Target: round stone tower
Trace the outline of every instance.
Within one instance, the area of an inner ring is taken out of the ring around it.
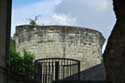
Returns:
[[[36,59],[43,58],[69,58],[76,59],[81,61],[81,69],[86,69],[90,67],[94,66],[101,63],[102,47],[104,43],[104,39],[105,40],[101,33],[95,30],[84,28],[72,26],[59,26],[55,25],[49,26],[36,26],[26,25],[16,26],[16,31],[15,35],[16,45],[17,51],[22,52],[23,50],[24,49],[33,53],[36,57]]]

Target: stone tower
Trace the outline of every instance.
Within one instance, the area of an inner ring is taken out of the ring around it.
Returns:
[[[16,26],[16,31],[15,35],[16,45],[17,51],[22,52],[23,50],[24,49],[29,51],[35,54],[36,58],[36,59],[43,58],[69,58],[76,59],[81,61],[81,70],[86,69],[90,67],[94,66],[101,63],[102,47],[104,43],[104,39],[105,40],[101,33],[95,30],[84,28],[72,26],[59,26],[55,25],[51,26],[36,26],[26,25]]]

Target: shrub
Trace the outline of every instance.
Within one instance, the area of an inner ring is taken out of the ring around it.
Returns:
[[[34,69],[34,65],[33,64],[34,58],[35,58],[33,54],[25,50],[23,51],[22,55],[18,52],[16,50],[15,44],[14,40],[11,39],[10,46],[10,71],[19,75],[32,76]]]

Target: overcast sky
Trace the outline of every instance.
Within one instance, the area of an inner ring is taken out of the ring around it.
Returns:
[[[38,22],[38,23],[42,25],[42,24],[47,25],[66,25],[77,26],[94,29],[99,31],[102,32],[102,33],[106,39],[108,38],[113,27],[115,23],[115,18],[113,10],[112,1],[113,0],[13,0],[12,20],[12,24],[11,37],[15,32],[15,26],[17,25],[26,24],[29,22],[28,19],[29,18],[33,18],[38,15],[40,15]]]

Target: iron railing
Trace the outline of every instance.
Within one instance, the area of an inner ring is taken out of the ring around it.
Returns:
[[[51,81],[66,80],[79,80],[80,78],[80,73],[79,75],[80,71],[80,61],[74,59],[64,58],[46,58],[42,59],[39,59],[35,61],[35,79],[37,80],[41,80],[42,83],[50,83]]]

